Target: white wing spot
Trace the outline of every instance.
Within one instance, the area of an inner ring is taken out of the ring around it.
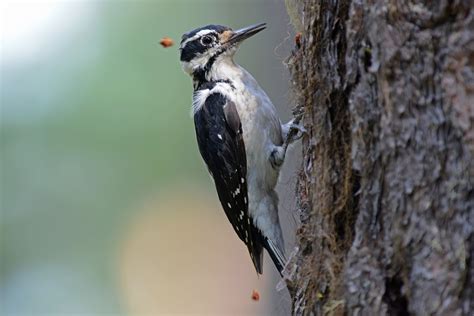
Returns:
[[[223,139],[221,134],[217,134],[218,137],[221,141]]]
[[[227,203],[227,205],[229,208],[233,208],[232,207],[230,203]]]
[[[248,223],[250,226],[250,218],[247,218]]]
[[[233,195],[234,197],[238,195],[240,192],[240,187],[239,187],[234,191]]]
[[[241,221],[242,220],[243,220],[244,213],[242,210],[239,217]]]
[[[247,199],[248,198],[244,197],[244,203],[247,204]]]
[[[245,180],[242,176],[241,181],[242,184],[245,183]]]

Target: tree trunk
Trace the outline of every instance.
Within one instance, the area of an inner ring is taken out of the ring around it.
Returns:
[[[408,314],[473,315],[474,311],[474,227],[474,13],[472,1],[439,1],[287,0],[287,7],[293,23],[301,35],[288,62],[293,79],[295,100],[304,110],[303,122],[308,133],[303,140],[303,163],[297,190],[300,222],[297,232],[297,246],[286,269],[287,280],[293,289],[293,314],[318,314],[401,315]]]

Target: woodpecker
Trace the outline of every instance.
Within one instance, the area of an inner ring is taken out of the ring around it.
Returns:
[[[209,25],[195,29],[183,35],[180,45],[180,59],[183,70],[192,77],[194,89],[192,107],[192,112],[199,151],[214,181],[219,199],[227,217],[239,238],[245,243],[258,274],[262,274],[263,248],[267,250],[276,267],[281,274],[286,262],[283,236],[278,214],[278,196],[275,188],[284,159],[289,144],[302,136],[303,129],[292,122],[282,125],[275,108],[267,95],[250,73],[234,62],[233,57],[242,41],[256,34],[266,28],[266,23],[261,23],[234,31],[229,27],[218,25]],[[298,133],[289,134],[291,129],[297,129]]]

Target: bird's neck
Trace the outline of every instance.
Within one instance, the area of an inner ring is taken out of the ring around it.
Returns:
[[[232,58],[225,56],[225,58],[218,58],[212,62],[212,64],[203,68],[200,73],[196,73],[193,77],[193,81],[195,89],[199,89],[199,87],[206,83],[213,82],[232,82],[239,79],[242,75],[242,68],[234,62]]]

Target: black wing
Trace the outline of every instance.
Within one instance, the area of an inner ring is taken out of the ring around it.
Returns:
[[[235,104],[219,93],[212,93],[206,100],[204,104],[194,115],[195,129],[200,152],[214,180],[219,199],[225,212],[235,231],[239,237],[247,246],[253,262],[258,273],[262,274],[262,258],[263,250],[261,233],[253,224],[248,212],[247,176],[247,167],[245,147],[243,139],[241,122]]]

